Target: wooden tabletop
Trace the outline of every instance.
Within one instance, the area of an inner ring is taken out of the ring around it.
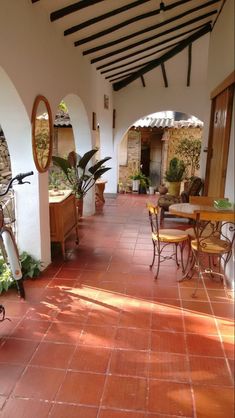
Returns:
[[[170,213],[175,215],[179,217],[189,218],[192,219],[196,219],[196,211],[213,212],[217,213],[219,212],[224,213],[233,212],[232,210],[226,211],[219,210],[215,208],[213,207],[215,206],[210,206],[194,204],[186,203],[178,203],[180,204],[176,204],[170,205],[169,210]]]

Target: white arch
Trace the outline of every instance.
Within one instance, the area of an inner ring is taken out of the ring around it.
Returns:
[[[31,122],[24,105],[14,85],[2,67],[0,67],[0,121],[4,134],[6,138],[11,159],[12,172],[13,176],[21,172],[34,171],[34,175],[30,179],[31,185],[27,184],[15,187],[16,195],[17,238],[19,249],[20,251],[26,251],[42,261],[45,267],[50,261],[50,239],[49,220],[47,174],[39,175],[36,170],[33,159],[31,133]],[[39,190],[41,195],[39,202]]]
[[[81,155],[93,148],[91,131],[89,123],[87,112],[83,103],[80,97],[75,94],[70,93],[66,95],[63,99],[67,106],[70,118],[74,136],[75,146],[76,151]],[[84,215],[90,215],[95,213],[95,207],[94,188],[92,188],[87,194],[84,199]]]

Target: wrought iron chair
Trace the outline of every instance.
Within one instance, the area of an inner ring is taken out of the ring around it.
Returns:
[[[170,194],[167,194],[163,196],[160,196],[158,200],[158,205],[161,209],[160,213],[160,217],[161,225],[165,217],[174,216],[169,214],[169,206],[173,204],[180,203],[188,203],[190,198],[190,196],[198,196],[201,191],[203,187],[203,182],[201,178],[199,177],[194,177],[191,181],[187,191],[183,191],[180,196],[174,196]]]
[[[186,232],[179,229],[163,229],[159,228],[159,209],[156,205],[155,207],[151,202],[147,202],[147,206],[151,228],[152,233],[153,253],[153,259],[150,268],[151,270],[154,264],[157,255],[157,270],[154,278],[157,279],[158,277],[161,262],[172,259],[176,261],[176,263],[179,268],[181,262],[182,271],[185,272],[185,268],[183,260],[183,251],[185,246],[188,242],[188,236]],[[169,255],[163,255],[164,248],[170,245],[174,245],[174,251]],[[178,256],[178,246],[180,250],[180,261],[179,263]]]
[[[191,247],[193,254],[195,263],[195,267],[198,271],[197,284],[192,296],[196,298],[196,293],[198,289],[200,279],[203,279],[203,274],[209,274],[211,278],[218,275],[223,283],[224,288],[227,295],[226,274],[226,267],[231,257],[233,249],[235,236],[235,214],[232,210],[230,211],[218,212],[201,210],[196,212],[195,239],[191,240]]]

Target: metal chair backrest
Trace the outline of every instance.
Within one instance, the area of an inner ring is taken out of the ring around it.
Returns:
[[[207,246],[208,240],[212,240],[216,239],[223,240],[224,246],[224,252],[230,251],[233,245],[235,237],[235,214],[232,210],[223,212],[199,210],[200,211],[195,211],[196,215],[196,226],[195,230],[197,243],[197,247],[206,250]]]
[[[154,203],[148,202],[147,202],[146,206],[147,206],[151,228],[152,233],[154,233],[158,238],[159,234],[159,222],[158,215],[159,211],[158,207],[153,204]]]

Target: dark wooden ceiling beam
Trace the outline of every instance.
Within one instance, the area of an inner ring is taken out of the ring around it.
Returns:
[[[100,2],[105,1],[103,0],[82,0],[62,8],[55,11],[50,14],[50,18],[51,22],[52,22],[61,18],[67,15],[75,12],[82,9],[93,5]]]
[[[144,29],[129,34],[123,37],[110,42],[104,43],[101,45],[84,51],[83,54],[84,55],[104,49],[113,46],[117,44],[128,40],[132,38],[149,32],[176,21],[193,13],[203,9],[216,3],[221,0],[210,0],[192,9],[187,10],[184,12],[164,21],[151,26],[149,26]],[[78,46],[106,35],[114,31],[115,26],[111,27],[100,32],[94,34],[90,36],[74,42],[74,46]],[[116,26],[122,25],[120,24]]]
[[[116,77],[113,79],[109,80],[110,84],[111,83],[117,80],[124,79],[126,79],[124,77],[126,76],[121,76],[121,75],[117,77]],[[134,73],[132,72],[131,72],[127,75],[131,75]]]
[[[146,3],[151,0],[138,0],[126,5],[119,8],[113,10],[109,12],[93,18],[88,20],[69,28],[64,31],[64,35],[66,36],[82,29],[89,26],[106,19],[116,15],[123,12],[127,11],[144,3]]]
[[[39,1],[40,0],[31,0],[32,3],[35,3]]]
[[[141,77],[142,86],[145,87],[146,87],[145,80],[142,74],[141,76],[140,79]]]
[[[150,38],[143,39],[142,41],[136,42],[125,47],[110,52],[101,56],[95,58],[91,60],[91,63],[94,63],[110,57],[124,52],[135,47],[140,46],[143,44],[148,42],[154,40],[159,37],[176,31],[190,25],[195,23],[201,20],[211,16],[216,13],[216,11],[212,11],[212,12],[205,14],[207,15],[202,15],[176,26],[150,37]]]
[[[192,58],[192,44],[193,43],[189,44],[188,49],[188,63],[187,80],[187,87],[191,86],[190,85],[191,74]]]
[[[129,84],[141,76],[155,68],[168,60],[176,55],[184,49],[191,43],[198,39],[207,33],[211,31],[211,24],[206,24],[205,27],[196,32],[181,42],[177,46],[173,48],[169,51],[164,54],[159,58],[155,60],[154,60],[143,68],[137,71],[133,74],[127,77],[119,82],[114,83],[113,86],[114,91],[117,91],[121,89]]]
[[[133,67],[117,72],[110,75],[105,76],[105,79],[109,79],[115,76],[123,75],[124,74],[131,71],[134,72],[134,70],[144,67],[147,64],[145,63],[141,64],[138,64],[140,65]],[[152,63],[152,60],[151,61]]]
[[[162,74],[164,82],[164,85],[166,89],[168,86],[168,82],[166,72],[165,65],[163,61],[160,65],[161,65]]]
[[[152,11],[142,14],[138,15],[126,20],[124,20],[116,25],[115,25],[100,32],[83,39],[77,41],[77,45],[80,45],[102,36],[106,35],[138,21],[157,15],[160,13],[160,8],[159,8]],[[180,0],[165,7],[166,11],[174,8],[193,0]],[[81,25],[77,25],[77,27],[83,25],[83,22]]]
[[[196,30],[200,29],[206,25],[204,24],[196,27],[192,29],[185,31],[180,34],[176,35],[178,36],[173,36],[169,38],[151,46],[138,51],[135,53],[130,54],[124,57],[119,58],[113,61],[111,61],[96,68],[98,70],[105,68],[116,63],[130,58],[139,54],[147,51],[172,41],[183,36],[196,31]],[[131,61],[128,60],[128,62],[115,67],[112,67],[112,69],[108,69],[104,71],[101,71],[101,75],[102,74],[113,69],[118,69],[136,62],[154,55],[157,53],[169,48],[170,47],[177,45],[179,41],[174,43],[169,46],[166,46],[162,48],[161,49],[145,55],[135,59]],[[212,23],[212,20],[207,23]]]

